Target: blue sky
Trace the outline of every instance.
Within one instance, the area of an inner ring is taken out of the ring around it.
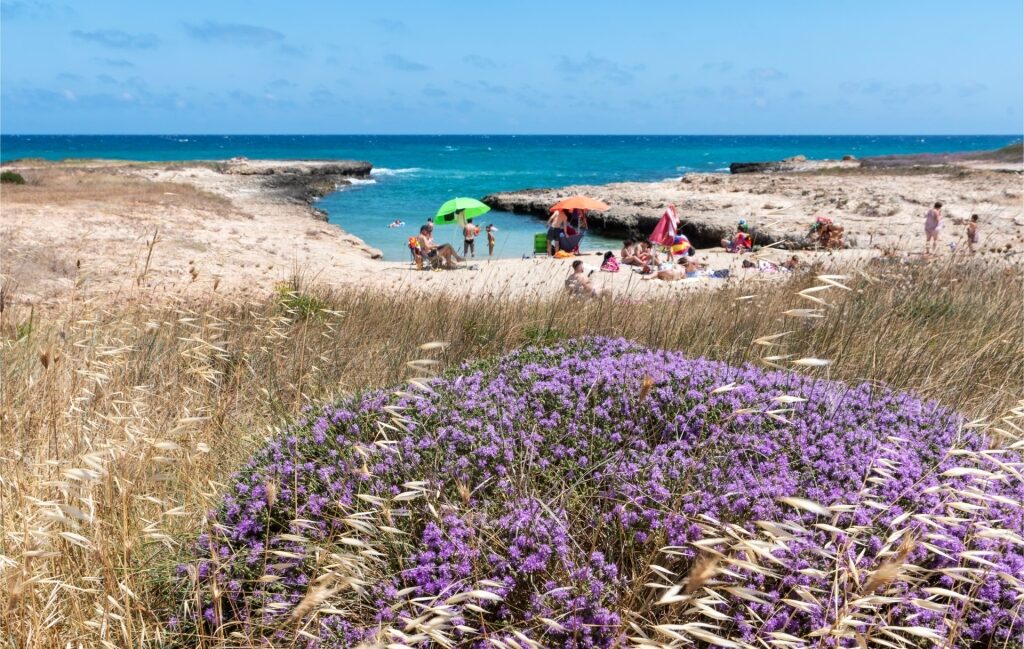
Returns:
[[[1021,133],[1024,116],[1024,18],[1021,0],[849,1],[591,2],[307,2],[203,1],[147,2],[0,0],[0,129],[5,133],[609,133],[756,134]]]

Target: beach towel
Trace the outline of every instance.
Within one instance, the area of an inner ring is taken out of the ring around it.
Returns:
[[[573,253],[563,250],[559,250],[554,253],[554,258],[559,259],[563,259],[572,258],[575,256]]]

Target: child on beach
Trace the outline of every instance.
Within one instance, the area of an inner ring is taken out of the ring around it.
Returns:
[[[618,261],[612,251],[609,251],[605,253],[600,269],[601,270],[607,272],[619,272],[620,268]]]
[[[973,255],[975,251],[974,246],[979,243],[978,224],[978,220],[979,218],[977,214],[972,214],[966,228],[966,232],[968,251]]]
[[[933,207],[925,214],[925,231],[926,239],[925,252],[935,252],[938,243],[939,235],[939,231],[942,225],[941,220],[941,210],[943,206],[941,202],[936,202]]]
[[[467,222],[463,229],[464,235],[464,240],[463,257],[470,256],[475,257],[475,238],[480,232],[479,228],[471,223]]]
[[[487,240],[488,248],[488,256],[492,258],[496,240],[494,234],[498,229],[492,224],[488,224],[486,227]]]

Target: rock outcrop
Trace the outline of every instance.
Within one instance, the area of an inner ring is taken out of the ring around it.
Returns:
[[[484,197],[482,201],[493,209],[534,216],[539,219],[548,219],[550,206],[568,195],[581,193],[604,201],[613,206],[605,212],[589,212],[588,221],[591,231],[613,238],[645,237],[652,231],[664,212],[666,203],[660,196],[664,189],[672,190],[675,183],[653,183],[649,186],[659,190],[649,192],[646,198],[641,193],[647,185],[632,183],[624,183],[593,187],[530,189],[492,194]],[[739,216],[734,213],[708,213],[710,206],[693,201],[680,200],[675,203],[684,217],[681,231],[699,248],[719,246],[722,238],[731,237],[735,232]],[[753,223],[752,234],[757,245],[775,244],[781,248],[797,247],[804,233],[760,229]]]
[[[285,161],[277,160],[252,160],[244,158],[234,158],[221,164],[219,170],[227,174],[254,176],[260,177],[264,187],[289,200],[306,204],[312,207],[315,201],[349,183],[351,178],[368,178],[373,167],[371,163],[362,161],[334,160],[328,161],[306,160]],[[314,214],[325,221],[327,214],[313,207]]]
[[[737,162],[731,163],[729,167],[731,174],[782,173],[817,171],[827,169],[839,169],[856,167],[860,165],[853,156],[844,156],[842,160],[808,160],[804,155],[799,155],[777,161]]]
[[[767,162],[735,162],[730,164],[729,169],[731,174],[756,173],[762,173],[779,172],[789,170],[781,161],[769,161]]]
[[[859,159],[852,155],[844,155],[841,160],[808,160],[805,156],[800,155],[777,161],[733,162],[729,168],[731,174],[752,174],[806,172],[851,169],[876,170],[883,169],[916,169],[920,171],[943,169],[958,171],[966,169],[983,169],[1016,173],[1024,173],[1024,144],[1018,142],[997,150],[974,152],[904,154],[868,157]]]

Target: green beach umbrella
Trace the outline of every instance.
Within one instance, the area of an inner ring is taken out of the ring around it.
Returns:
[[[453,223],[457,222],[456,213],[463,212],[466,220],[468,221],[489,211],[490,207],[476,199],[463,197],[457,197],[446,202],[440,207],[435,217],[437,224]]]

